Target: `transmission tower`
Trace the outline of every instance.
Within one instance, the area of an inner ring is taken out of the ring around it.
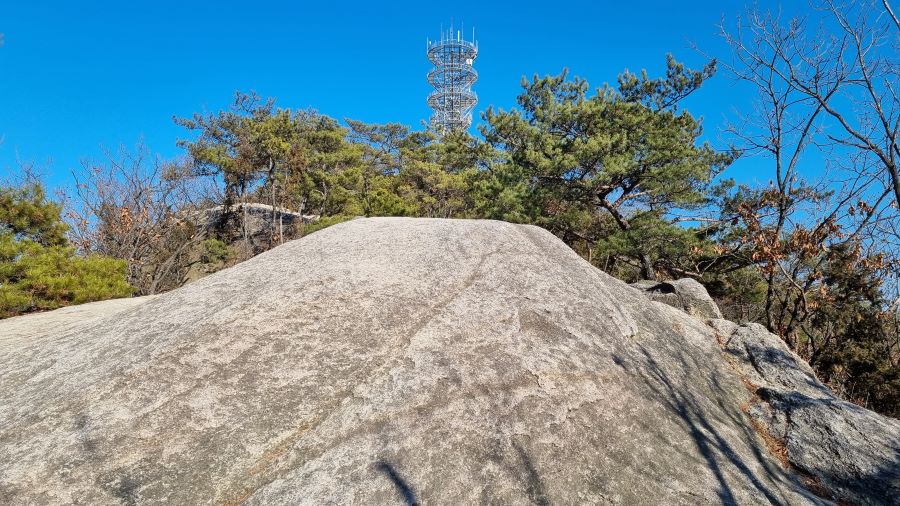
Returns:
[[[479,50],[473,32],[472,42],[465,40],[461,30],[454,32],[452,26],[446,33],[442,28],[439,42],[427,40],[427,55],[434,67],[428,74],[428,80],[435,89],[428,95],[428,104],[434,110],[430,122],[440,133],[459,128],[466,129],[472,124],[472,112],[477,102],[477,96],[472,90],[472,86],[479,76],[472,66]]]

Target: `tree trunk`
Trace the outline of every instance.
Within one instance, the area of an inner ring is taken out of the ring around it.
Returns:
[[[247,225],[248,219],[247,202],[246,191],[246,187],[242,185],[241,202],[243,218],[242,221],[243,237],[245,244],[248,244],[249,240]]]
[[[276,181],[275,179],[274,162],[271,156],[268,161],[268,167],[270,176],[272,201],[272,214],[271,227],[270,248],[273,244],[273,239],[276,232],[275,226],[276,208],[276,191],[275,187]]]
[[[173,253],[169,257],[162,265],[160,270],[155,273],[148,294],[152,295],[156,294],[160,283],[167,278],[174,265],[177,258],[190,247],[197,243],[204,235],[202,233],[196,235],[187,241],[186,241]]]
[[[622,231],[630,231],[630,224],[625,218],[616,206],[601,198],[598,205],[609,212],[614,219]],[[638,259],[640,263],[640,273],[643,279],[653,280],[657,279],[656,274],[652,266],[652,262],[649,256],[646,252],[641,251],[638,255]]]
[[[652,266],[652,262],[647,254],[643,252],[639,254],[639,258],[641,265],[641,275],[643,279],[651,280],[655,281],[657,278],[655,271]]]

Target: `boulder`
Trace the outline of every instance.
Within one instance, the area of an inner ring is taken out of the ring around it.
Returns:
[[[781,447],[790,465],[824,491],[827,496],[841,504],[900,504],[900,421],[883,416],[838,398],[816,378],[809,365],[789,349],[782,339],[755,323],[740,326],[725,320],[712,321],[727,357],[754,392],[750,412],[754,420],[763,426]]]
[[[648,304],[646,296],[592,267],[550,233],[536,227],[486,221],[379,218],[348,221],[284,244],[238,265],[108,316],[30,336],[0,338],[0,504],[527,504],[826,504],[829,498],[781,460],[746,411],[754,397],[716,340],[717,331],[698,319],[663,304]],[[861,479],[880,479],[878,468]]]
[[[671,281],[662,281],[642,280],[630,285],[645,293],[653,300],[681,309],[691,315],[701,318],[712,318],[721,319],[722,315],[717,305],[710,296],[702,284],[690,277]]]
[[[283,208],[275,208],[273,213],[273,206],[259,203],[249,203],[245,204],[234,204],[228,209],[243,219],[245,209],[247,219],[246,223],[248,234],[251,238],[258,239],[271,237],[273,232],[272,221],[274,216],[276,230],[284,230],[285,237],[291,235],[296,225],[313,223],[319,219],[319,215],[309,215],[303,214]],[[205,215],[203,219],[207,224],[214,224],[221,220],[225,207],[220,205],[203,210]]]

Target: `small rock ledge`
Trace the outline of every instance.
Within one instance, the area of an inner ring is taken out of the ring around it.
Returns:
[[[665,281],[642,280],[630,285],[640,290],[653,300],[664,303],[682,310],[693,316],[701,318],[722,318],[722,313],[701,283],[691,278],[684,278],[679,280]]]
[[[672,281],[641,281],[631,285],[645,293],[650,299],[670,305],[706,321],[714,330],[725,357],[751,393],[747,413],[755,427],[766,432],[763,437],[774,444],[772,448],[793,471],[797,472],[809,488],[825,498],[841,503],[864,504],[900,504],[900,421],[876,413],[841,399],[817,379],[813,370],[803,359],[790,350],[784,341],[757,323],[741,325],[723,319],[718,307],[700,283],[691,278]]]

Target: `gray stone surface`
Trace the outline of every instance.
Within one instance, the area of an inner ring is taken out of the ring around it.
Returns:
[[[154,296],[114,299],[71,306],[52,311],[24,315],[0,320],[0,349],[6,345],[22,344],[30,345],[29,341],[43,337],[50,337],[57,334],[68,332],[74,328],[89,326],[98,322],[107,317],[114,315],[152,299]]]
[[[274,216],[276,227],[283,227],[286,236],[293,232],[294,225],[313,223],[319,219],[319,215],[307,215],[279,207],[273,215],[273,206],[259,203],[248,203],[246,204],[235,204],[230,207],[231,211],[242,219],[245,208],[247,219],[246,224],[249,236],[258,238],[262,237],[269,238],[272,233],[272,221]],[[208,224],[213,224],[220,220],[225,207],[220,205],[204,210],[205,220]]]
[[[474,504],[801,504],[821,502],[773,457],[743,410],[751,395],[723,355],[712,328],[674,308],[656,302],[590,266],[551,234],[539,228],[486,221],[396,219],[359,219],[336,225],[103,319],[28,337],[5,337],[0,356],[0,504]]]
[[[790,350],[781,339],[758,324],[737,325],[725,320],[712,321],[725,352],[740,374],[756,391],[750,414],[764,425],[772,435],[784,444],[788,460],[792,466],[830,491],[832,497],[844,504],[900,504],[900,421],[886,417],[839,399],[817,379],[808,364]]]
[[[694,317],[722,319],[721,311],[701,283],[691,278],[683,278],[678,280],[662,281],[642,280],[631,285],[648,295],[651,299],[683,310]]]

